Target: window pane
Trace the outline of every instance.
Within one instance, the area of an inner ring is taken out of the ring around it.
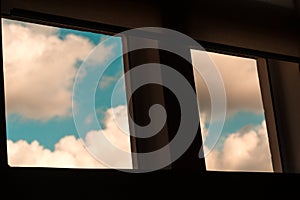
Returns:
[[[117,52],[122,51],[122,38],[102,34],[41,25],[13,20],[2,19],[2,30],[3,52],[6,117],[8,165],[13,166],[50,167],[71,168],[105,168],[109,167],[120,168],[132,168],[130,152],[130,141],[129,136],[124,134],[114,120],[114,114],[118,114],[122,129],[128,130],[127,108],[125,84],[119,84],[118,93],[119,100],[111,107],[111,95],[118,80],[124,73],[123,58],[116,59],[101,78],[95,93],[95,107],[98,119],[103,128],[102,130],[91,130],[87,132],[85,138],[79,137],[73,118],[72,112],[76,112],[72,106],[72,95],[74,82],[79,68],[92,51],[103,39],[111,37],[110,44],[105,47],[97,61],[97,67],[103,67],[101,61],[108,59]],[[114,158],[115,162],[108,166],[97,159],[97,155],[93,155],[88,149],[97,149],[102,142],[97,140],[99,134],[104,134],[107,139],[118,148],[128,152],[128,158],[120,160],[118,154],[106,155]],[[93,120],[92,116],[87,116],[83,123],[88,127]],[[80,96],[84,101],[86,96]]]
[[[208,52],[208,55],[218,69],[223,80],[226,94],[227,108],[225,123],[220,136],[216,144],[211,149],[205,148],[205,153],[208,153],[205,158],[206,166],[207,170],[226,171],[273,171],[267,131],[261,94],[257,69],[256,60],[253,59]],[[207,129],[209,125],[211,106],[209,93],[206,85],[202,77],[194,69],[194,73],[200,119],[201,129],[203,140],[207,137]],[[202,65],[206,62],[201,61],[197,56],[201,52],[197,50],[191,50],[193,65]]]

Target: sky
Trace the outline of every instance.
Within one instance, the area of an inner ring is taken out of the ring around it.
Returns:
[[[101,133],[112,143],[125,152],[130,152],[130,144],[129,137],[122,132],[114,122],[114,115],[118,118],[124,129],[128,130],[125,85],[121,84],[117,89],[119,99],[111,107],[111,97],[116,83],[124,72],[123,60],[120,58],[115,60],[104,73],[100,80],[95,93],[95,108],[102,130],[91,130],[85,133],[85,137],[79,137],[72,115],[73,109],[72,94],[74,82],[78,71],[82,64],[91,57],[91,53],[99,43],[105,39],[110,38],[109,42],[99,51],[94,66],[99,67],[105,67],[104,60],[123,50],[121,38],[101,34],[15,21],[2,18],[3,36],[3,50],[4,72],[8,155],[9,166],[25,166],[81,168],[132,168],[131,157],[121,158],[117,154],[109,155],[115,159],[109,164],[99,161],[98,157],[89,151],[89,149],[97,149],[99,145],[96,140]],[[92,118],[88,115],[83,122],[88,126]],[[79,97],[84,101],[87,98],[83,95]]]
[[[261,94],[257,69],[256,60],[252,59],[209,52],[208,52],[207,54],[218,70],[222,78],[226,94],[227,108],[224,125],[220,137],[217,141],[216,145],[212,148],[205,147],[205,151],[209,152],[205,158],[207,169],[217,171],[258,171],[269,172],[273,171],[272,166],[268,140],[267,131]],[[197,96],[202,136],[203,140],[209,136],[207,132],[209,124],[211,106],[209,93],[203,78],[194,70],[195,81]],[[191,50],[193,65],[201,65],[205,63],[200,58],[200,51],[196,50]]]
[[[87,129],[83,135],[78,134],[73,118],[73,114],[76,110],[76,103],[73,98],[73,88],[76,78],[84,78],[88,75],[78,73],[80,68],[85,64],[86,68],[84,72],[92,74],[96,68],[104,68],[107,61],[122,52],[122,43],[121,38],[101,34],[15,21],[2,18],[2,28],[5,96],[7,132],[8,160],[10,166],[28,166],[74,168],[132,168],[131,156],[123,157],[115,152],[107,152],[99,147],[106,147],[100,137],[104,135],[113,145],[126,152],[130,152],[130,143],[129,138],[122,130],[129,131],[127,113],[126,95],[124,80],[116,90],[118,98],[112,106],[111,101],[111,96],[117,82],[124,72],[123,59],[119,58],[112,63],[100,79],[95,92],[95,108],[99,124],[101,124],[102,130]],[[210,153],[205,158],[207,170],[228,171],[272,171],[272,166],[263,107],[255,59],[243,58],[213,53],[208,53],[220,72],[224,82],[227,100],[227,110],[226,119],[221,136],[213,149],[204,148]],[[194,72],[198,102],[201,128],[203,139],[207,137],[207,130],[209,126],[210,108],[210,97],[203,79],[198,74]],[[79,98],[83,101],[89,100],[85,94],[89,82],[82,84],[77,94],[82,94]],[[86,113],[82,121],[88,128],[93,122],[93,113]],[[191,50],[193,65],[203,64],[196,50]],[[102,151],[111,159],[109,164],[99,161],[97,153]],[[100,48],[95,50],[98,44],[107,38],[111,39]],[[92,52],[96,52],[97,57],[93,57]],[[117,118],[119,124],[115,124]]]

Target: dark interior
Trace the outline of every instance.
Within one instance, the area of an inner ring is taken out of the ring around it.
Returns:
[[[276,184],[284,182],[289,178],[299,179],[300,167],[300,127],[299,118],[300,108],[299,104],[300,98],[300,2],[296,0],[285,1],[243,0],[235,0],[219,1],[215,0],[203,1],[150,1],[142,0],[138,1],[128,0],[103,1],[91,0],[80,1],[68,0],[61,1],[57,0],[45,1],[31,0],[1,0],[1,16],[48,24],[60,24],[64,26],[73,25],[80,27],[116,32],[139,27],[164,27],[179,31],[193,38],[208,50],[236,55],[257,57],[265,59],[268,69],[270,95],[278,140],[278,147],[281,159],[279,160],[283,173],[263,173],[221,172],[205,171],[204,160],[193,160],[199,149],[199,144],[193,143],[190,149],[168,169],[144,174],[135,174],[120,172],[112,169],[102,170],[88,170],[33,168],[11,168],[7,166],[4,102],[1,105],[0,166],[1,182],[8,183],[17,183],[21,185],[26,185],[30,183],[53,183],[70,184],[74,187],[91,180],[100,180],[108,184],[119,183],[123,184],[132,183],[144,184],[154,181],[167,185],[172,183],[197,182],[214,180],[218,181],[218,185],[226,185],[229,180],[236,186],[241,182],[256,182],[261,186],[268,184]],[[145,102],[149,104],[156,102],[167,105],[167,109],[174,112],[172,121],[178,120],[175,103],[171,94],[162,87],[151,87],[144,90],[158,95],[152,99],[141,94],[136,94],[136,102]],[[139,52],[146,60],[140,61],[135,55],[129,55],[133,64],[137,65],[141,62],[155,61],[158,53],[163,62],[172,65],[186,65],[183,61],[174,61],[174,57],[164,52],[153,52],[149,51]],[[137,145],[135,151],[147,151],[158,147],[166,142],[167,138],[162,134],[153,139],[150,143],[140,141]],[[137,103],[133,105],[133,110],[139,110],[136,114],[142,122],[148,120],[143,118],[143,111],[147,106]],[[170,121],[160,132],[176,129],[175,125]],[[193,82],[191,71],[186,70],[181,72]],[[1,97],[4,101],[3,84],[3,74],[1,80]],[[165,99],[160,98],[160,93],[165,93]]]

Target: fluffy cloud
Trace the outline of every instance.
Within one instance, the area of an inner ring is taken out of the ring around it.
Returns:
[[[132,164],[130,152],[131,150],[130,146],[130,142],[128,122],[127,107],[125,106],[117,106],[119,107],[112,108],[107,110],[105,119],[104,123],[106,128],[101,131],[90,131],[86,136],[85,143],[87,147],[95,157],[100,157],[97,153],[103,153],[103,147],[107,146],[108,142],[113,145],[117,149],[113,149],[111,153],[114,154],[107,157],[109,163],[113,163],[114,166],[125,168],[132,168]],[[126,153],[123,154],[118,154],[119,149]],[[103,135],[108,141],[103,140]]]
[[[100,136],[103,135],[114,145],[118,148],[124,151],[130,152],[130,143],[129,136],[125,135],[122,130],[118,129],[120,125],[124,131],[124,129],[128,129],[127,114],[127,110],[125,106],[121,106],[108,110],[106,113],[106,117],[105,124],[106,128],[102,131],[92,131],[88,133],[84,141],[81,139],[77,139],[73,136],[66,136],[59,141],[55,146],[54,152],[46,149],[36,141],[29,143],[23,140],[15,142],[8,140],[8,158],[10,166],[31,166],[50,167],[73,168],[107,168],[106,163],[102,164],[97,158],[99,157],[94,153],[98,150],[103,150],[100,148],[106,145]],[[112,152],[105,152],[105,155],[113,159],[113,163],[108,167],[123,168],[131,168],[131,157],[129,152],[128,155],[125,159],[116,153]],[[114,121],[115,118],[119,121],[119,126]]]
[[[237,112],[244,111],[259,113],[263,112],[262,100],[259,83],[258,75],[256,65],[256,61],[252,59],[244,58],[233,56],[224,55],[215,53],[208,53],[211,59],[215,64],[220,73],[223,80],[227,98],[227,106],[228,116]],[[209,115],[211,103],[210,98],[207,87],[202,77],[198,73],[194,73],[195,75],[195,79],[197,94],[201,110],[201,112],[205,112]],[[199,51],[192,50],[192,57],[193,65],[204,65],[205,63],[199,55]]]
[[[260,126],[244,132],[242,131],[230,134],[225,140],[223,145],[223,149],[219,150],[215,149],[210,152],[206,157],[206,165],[209,170],[226,171],[272,171],[272,167],[271,156],[269,148],[266,125],[264,120]]]
[[[49,167],[72,168],[104,168],[105,166],[92,157],[89,153],[85,148],[81,140],[77,139],[73,136],[66,136],[59,141],[55,146],[55,150],[53,151],[46,149],[42,146],[36,141],[34,141],[30,144],[23,140],[20,140],[16,142],[12,142],[11,140],[8,140],[8,162],[10,166],[35,167]]]
[[[3,36],[3,54],[4,66],[5,86],[6,106],[8,113],[16,113],[27,118],[39,120],[45,120],[57,116],[59,117],[69,115],[72,103],[72,85],[77,71],[75,67],[76,62],[85,58],[93,48],[93,45],[85,38],[70,34],[62,40],[57,35],[57,28],[49,27],[33,24],[16,23],[8,20],[2,20]]]
[[[12,166],[30,166],[53,167],[84,168],[105,168],[109,167],[104,162],[103,164],[97,160],[97,152],[102,151],[107,144],[104,140],[102,136],[106,137],[108,141],[118,148],[126,152],[130,152],[130,144],[129,137],[121,130],[128,131],[127,110],[125,106],[119,106],[112,109],[108,109],[106,113],[105,128],[103,131],[91,131],[87,134],[84,143],[81,139],[77,139],[73,136],[67,136],[61,139],[55,146],[54,152],[46,149],[36,141],[29,143],[21,140],[16,142],[8,141],[8,152],[9,164]],[[269,149],[265,120],[261,125],[250,129],[233,133],[228,136],[224,141],[223,148],[210,151],[206,157],[206,163],[208,170],[227,171],[272,171],[271,157]],[[109,157],[112,162],[110,167],[121,168],[132,168],[130,153],[127,157],[120,156],[117,151],[111,152],[106,151],[105,155]],[[206,129],[202,128],[202,134],[206,135]],[[202,127],[205,122],[201,120]],[[204,115],[202,119],[206,119]]]

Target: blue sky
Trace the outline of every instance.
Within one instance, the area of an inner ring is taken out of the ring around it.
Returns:
[[[241,129],[241,127],[250,126],[256,126],[262,123],[263,120],[265,120],[265,118],[263,114],[259,114],[251,112],[238,112],[238,113],[227,119],[226,118],[225,124],[222,131],[224,135],[235,132]]]
[[[99,34],[91,32],[81,31],[72,29],[60,28],[58,32],[58,38],[64,40],[67,35],[72,34],[87,38],[91,41],[92,44],[96,46],[97,44],[98,46],[99,42],[107,37],[107,35]]]
[[[224,123],[220,137],[216,143],[214,147],[215,148],[221,149],[223,146],[224,139],[230,135],[231,134],[238,132],[244,132],[260,125],[265,119],[264,115],[262,114],[251,112],[239,112],[234,114],[229,117],[227,116]],[[206,130],[209,126],[209,124],[207,121],[205,125]]]
[[[61,117],[54,116],[46,120],[47,121],[27,118],[18,113],[11,113],[7,112],[6,127],[7,125],[7,139],[11,140],[15,142],[19,140],[24,140],[30,143],[35,140],[36,140],[44,147],[53,151],[56,143],[62,138],[68,135],[73,135],[78,138],[72,115]],[[95,108],[99,110],[98,115],[100,123],[102,123],[105,116],[105,111],[111,107],[111,103],[110,99],[114,86],[123,73],[123,62],[122,58],[118,58],[108,69],[104,74],[104,76],[109,78],[109,82],[105,84],[105,87],[98,88],[95,96],[96,102]],[[109,43],[114,46],[113,52],[116,53],[122,51],[122,42],[120,38],[96,33],[67,29],[63,28],[58,28],[55,32],[54,36],[55,36],[61,40],[65,40],[68,35],[75,35],[88,40],[94,47],[102,40],[106,38],[112,38]],[[120,105],[126,105],[125,89],[124,85],[118,89],[120,96],[118,103]],[[36,25],[28,23],[17,22],[5,19],[1,23],[13,24],[17,24],[34,29]],[[51,27],[43,26],[38,30],[42,32],[47,32],[47,29],[51,30]],[[77,69],[84,60],[77,60],[73,67]],[[41,72],[46,69],[40,67]],[[54,58],[57,59],[64,59],[63,55],[61,58]],[[68,54],[73,52],[64,52]],[[73,50],[77,52],[77,49]],[[101,65],[97,67],[102,67]]]

